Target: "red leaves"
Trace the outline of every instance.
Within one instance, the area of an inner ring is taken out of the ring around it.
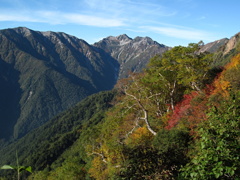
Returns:
[[[191,106],[190,103],[194,97],[195,97],[199,94],[198,93],[194,91],[190,94],[184,95],[184,97],[182,101],[176,105],[174,110],[168,121],[168,126],[167,124],[166,129],[170,129],[177,125],[177,124],[179,121],[183,116],[187,116],[189,114],[189,110]]]
[[[209,98],[216,94],[220,95],[226,99],[229,95],[229,91],[231,87],[231,82],[229,82],[225,75],[230,70],[234,69],[239,67],[240,63],[240,54],[239,54],[233,58],[232,59],[230,63],[226,65],[223,71],[216,77],[215,81],[211,84],[206,86],[204,90],[204,94],[199,94],[195,91],[189,94],[185,95],[184,94],[183,100],[176,105],[174,110],[173,111],[169,116],[168,123],[167,121],[167,125],[165,128],[170,130],[172,128],[179,124],[180,120],[181,120],[182,125],[190,129],[192,133],[193,133],[198,124],[199,123],[205,120],[206,120],[206,111],[208,108],[207,103],[209,102]],[[214,102],[215,104],[219,102]]]

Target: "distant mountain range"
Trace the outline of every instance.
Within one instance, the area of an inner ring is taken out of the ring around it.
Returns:
[[[0,132],[0,138],[17,138],[21,137],[31,130],[42,125],[54,116],[72,106],[89,95],[100,91],[112,89],[118,79],[127,76],[130,71],[139,72],[145,67],[151,57],[160,54],[169,49],[169,47],[158,43],[147,37],[137,37],[133,40],[126,35],[121,35],[117,37],[108,37],[97,43],[90,45],[85,41],[64,33],[58,32],[44,32],[34,31],[24,27],[1,30],[0,33]]]

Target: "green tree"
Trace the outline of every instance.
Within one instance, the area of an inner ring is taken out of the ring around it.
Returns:
[[[203,82],[208,78],[206,75],[210,68],[210,64],[212,63],[212,55],[210,54],[203,53],[199,53],[199,49],[204,44],[201,42],[198,43],[191,43],[186,47],[181,46],[177,46],[168,51],[165,52],[161,58],[162,63],[161,61],[162,67],[163,69],[168,70],[175,73],[177,83],[192,89],[194,90],[201,91],[202,85]]]
[[[177,82],[176,72],[168,69],[164,66],[162,60],[160,56],[156,56],[151,59],[147,69],[146,68],[144,76],[142,79],[143,84],[152,92],[156,94],[160,94],[161,95],[154,99],[156,102],[154,103],[158,105],[158,114],[162,116],[163,114],[171,108],[173,110],[176,103],[180,100],[183,93],[183,86],[178,83]],[[166,105],[170,105],[167,108]]]
[[[240,178],[240,124],[239,117],[240,119],[239,104],[239,98],[233,97],[232,100],[222,102],[220,107],[216,108],[212,108],[208,115],[208,120],[203,123],[199,128],[198,134],[200,138],[195,142],[193,150],[191,153],[191,162],[186,165],[182,170],[182,176],[187,179],[205,180],[210,179],[236,179]]]

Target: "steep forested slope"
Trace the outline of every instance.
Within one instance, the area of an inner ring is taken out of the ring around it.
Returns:
[[[115,95],[114,90],[109,92],[102,92],[95,95],[90,96],[79,103],[73,108],[69,110],[62,113],[46,123],[46,124],[36,129],[29,133],[25,136],[17,141],[5,147],[0,150],[0,158],[1,164],[7,164],[16,165],[16,159],[15,154],[18,150],[20,164],[27,164],[33,166],[34,171],[41,170],[51,166],[53,162],[55,162],[67,148],[69,148],[78,138],[82,136],[81,133],[83,130],[88,128],[91,129],[91,127],[99,123],[103,119],[105,111],[112,106],[110,103],[113,99]],[[6,174],[1,176],[6,176],[8,175],[7,179],[13,176],[15,176],[13,171],[0,172]],[[59,160],[60,162],[64,160]]]
[[[118,75],[118,63],[109,55],[101,50],[89,45],[84,41],[63,33],[45,32],[43,33],[30,30],[26,28],[18,28],[14,29],[9,29],[0,31],[0,61],[1,65],[0,78],[1,87],[0,116],[0,138],[20,137],[35,128],[43,124],[48,120],[62,111],[70,107],[89,95],[104,90],[110,90],[114,85]]]

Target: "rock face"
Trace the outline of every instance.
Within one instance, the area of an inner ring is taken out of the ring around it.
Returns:
[[[147,63],[148,63],[150,58],[151,58],[157,54],[161,54],[170,48],[166,46],[161,44],[160,44],[148,37],[137,37],[133,39],[129,38],[126,34],[115,37],[111,36],[104,39],[94,44],[94,46],[102,49],[108,53],[115,59],[119,62],[120,66],[119,74],[119,78],[123,78],[128,76],[129,72],[138,72],[145,68]]]
[[[0,138],[17,138],[21,137],[33,129],[40,126],[59,113],[74,105],[89,95],[100,91],[112,89],[118,79],[127,76],[129,71],[141,71],[155,54],[160,54],[168,49],[168,47],[161,45],[147,37],[143,38],[139,37],[132,39],[125,35],[121,35],[117,37],[109,37],[91,46],[85,41],[64,33],[34,31],[23,27],[18,28],[1,30],[0,33],[0,129]]]
[[[224,54],[225,55],[231,51],[231,50],[235,48],[240,41],[240,32],[238,33],[232,37],[230,39],[227,43],[225,47],[223,55]]]
[[[207,44],[203,46],[200,50],[200,52],[207,52],[205,51],[212,53],[219,51],[221,51],[221,52],[223,56],[227,54],[232,50],[237,47],[237,46],[240,42],[240,32],[236,34],[229,39],[227,38],[221,39]]]
[[[229,40],[230,39],[225,38],[223,39],[221,39],[207,44],[203,46],[200,50],[200,52],[208,52],[212,53],[216,52],[219,48],[225,45]]]

